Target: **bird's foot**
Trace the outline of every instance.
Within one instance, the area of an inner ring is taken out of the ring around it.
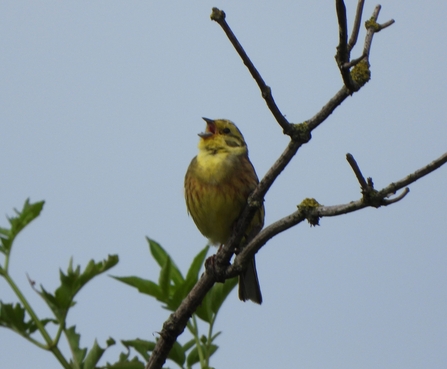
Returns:
[[[217,282],[224,283],[225,281],[224,275],[225,271],[222,267],[218,267],[216,263],[216,255],[213,255],[206,259],[205,264],[205,268],[208,273],[212,275]]]

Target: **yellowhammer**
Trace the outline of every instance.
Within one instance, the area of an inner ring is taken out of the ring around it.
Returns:
[[[253,166],[249,159],[247,146],[241,133],[234,123],[228,120],[220,119],[214,120],[203,118],[207,124],[205,132],[199,134],[200,140],[198,145],[199,153],[190,163],[185,178],[185,195],[187,208],[200,232],[214,245],[225,244],[229,239],[235,222],[246,205],[248,197],[257,185],[258,179]],[[247,269],[239,278],[239,297],[243,302],[248,299],[261,304],[262,298],[256,270],[254,257]],[[262,228],[264,220],[264,207],[261,207],[254,217],[246,232],[246,239],[253,236]]]

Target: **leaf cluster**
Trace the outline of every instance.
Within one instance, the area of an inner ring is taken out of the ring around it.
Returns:
[[[76,326],[66,327],[66,321],[69,310],[75,305],[75,296],[89,281],[110,269],[118,263],[118,255],[109,255],[107,259],[99,262],[91,260],[82,272],[80,266],[74,267],[71,259],[66,273],[60,270],[60,284],[54,292],[49,292],[41,285],[39,290],[34,287],[34,282],[30,281],[34,289],[43,300],[49,308],[53,316],[45,318],[39,318],[22,292],[15,283],[8,270],[9,262],[15,239],[24,228],[40,215],[44,205],[44,201],[32,203],[27,199],[21,211],[15,210],[15,216],[8,218],[10,228],[0,228],[0,252],[5,256],[3,262],[0,266],[0,276],[4,278],[18,298],[19,302],[13,303],[6,303],[0,300],[0,326],[11,330],[43,349],[52,352],[64,368],[89,369],[94,369],[107,348],[115,343],[113,339],[108,339],[106,348],[101,348],[96,341],[90,350],[80,347],[80,336],[76,331]],[[67,360],[58,347],[59,340],[63,334],[66,338],[72,353],[72,358]],[[58,331],[52,337],[46,328],[49,323],[56,325]],[[40,332],[40,337],[36,336]]]
[[[31,286],[49,308],[51,317],[39,318],[25,296],[16,284],[8,271],[9,261],[15,238],[25,227],[40,215],[44,205],[44,201],[32,203],[27,199],[21,211],[15,210],[15,216],[8,218],[10,228],[0,228],[0,251],[4,256],[3,263],[0,263],[0,277],[4,278],[19,300],[15,303],[5,303],[0,298],[0,327],[10,329],[39,347],[52,353],[64,368],[83,369],[95,369],[107,348],[117,343],[112,337],[107,340],[105,349],[95,341],[90,349],[80,346],[81,335],[76,331],[76,325],[67,327],[67,317],[71,308],[76,305],[75,296],[91,280],[107,271],[118,263],[118,255],[109,255],[107,259],[97,262],[90,260],[83,271],[79,265],[74,267],[72,258],[66,271],[59,271],[60,284],[52,293],[41,285],[37,289],[34,282],[30,280]],[[184,277],[173,260],[161,245],[147,237],[150,253],[160,268],[158,280],[154,281],[135,276],[122,277],[112,276],[117,280],[137,289],[141,293],[151,296],[163,304],[163,308],[174,312],[198,281],[209,247],[205,247],[195,256],[187,273]],[[237,284],[237,279],[233,278],[215,286],[211,289],[200,307],[192,317],[187,327],[192,337],[185,344],[175,343],[168,358],[182,368],[190,368],[199,362],[202,368],[209,368],[209,359],[219,347],[214,342],[221,332],[213,333],[213,327],[219,310],[228,295]],[[120,340],[127,352],[121,353],[116,363],[106,363],[105,368],[122,369],[143,369],[157,343],[137,338],[129,340]],[[66,337],[72,356],[67,359],[58,347],[61,336]],[[208,326],[207,334],[199,334],[198,318]],[[46,328],[50,323],[56,326],[56,333],[52,336]],[[139,355],[132,357],[132,349]]]
[[[171,257],[161,245],[147,237],[150,253],[160,268],[158,281],[154,281],[135,276],[113,277],[117,280],[135,288],[141,293],[153,297],[162,303],[164,308],[170,311],[175,311],[186,297],[199,278],[209,247],[208,245],[195,256],[185,277],[181,272]],[[195,364],[200,362],[202,368],[208,368],[210,356],[219,348],[213,343],[221,332],[213,333],[213,326],[220,308],[229,294],[237,284],[237,277],[220,284],[214,285],[205,298],[191,319],[187,326],[193,337],[184,344],[176,342],[170,352],[168,358],[182,368],[189,368]],[[155,346],[156,342],[137,339],[128,341],[120,341],[128,348],[133,348],[147,360]],[[196,317],[208,325],[208,335],[200,335],[198,324]]]

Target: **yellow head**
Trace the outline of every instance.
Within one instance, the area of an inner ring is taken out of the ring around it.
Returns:
[[[238,155],[247,153],[247,147],[242,134],[236,126],[235,124],[228,120],[224,119],[218,119],[214,120],[206,118],[203,118],[207,124],[205,132],[199,134],[201,139],[198,145],[199,150],[210,152],[213,154],[229,154]]]

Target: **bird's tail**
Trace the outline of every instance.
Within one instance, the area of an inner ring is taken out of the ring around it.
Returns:
[[[243,301],[250,300],[261,305],[262,301],[262,296],[256,269],[255,258],[253,257],[247,268],[239,277],[239,299]]]

